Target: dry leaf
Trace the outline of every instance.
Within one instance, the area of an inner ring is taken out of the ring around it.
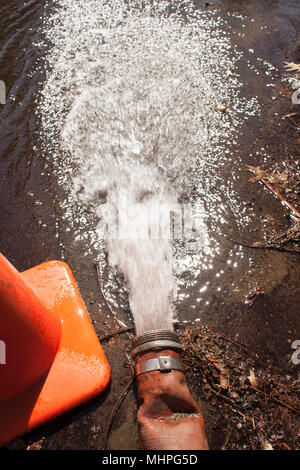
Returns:
[[[300,72],[300,64],[297,64],[293,62],[285,62],[285,63],[284,67],[288,70],[286,71],[296,71]]]
[[[229,373],[222,363],[216,361],[214,357],[210,354],[207,355],[208,360],[212,362],[217,369],[219,370],[220,374],[220,388],[224,389],[228,389],[229,385],[230,379]]]
[[[252,387],[257,388],[258,388],[258,382],[255,376],[254,371],[252,368],[250,371],[250,376],[249,374],[248,379]]]
[[[41,439],[35,442],[30,445],[29,444],[26,448],[26,450],[34,451],[37,450],[41,450],[42,448],[43,443],[45,438],[43,436]]]
[[[222,369],[220,372],[220,387],[223,389],[228,389],[229,385],[229,374],[227,370],[226,369]]]
[[[248,171],[249,171],[255,174],[256,175],[255,178],[252,178],[248,181],[254,181],[254,182],[261,179],[265,179],[266,177],[266,171],[262,169],[258,165],[257,167],[250,165],[246,165]]]
[[[263,445],[263,450],[274,450],[271,444],[267,441],[265,441]]]

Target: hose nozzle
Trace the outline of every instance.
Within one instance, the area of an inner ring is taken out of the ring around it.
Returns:
[[[169,349],[181,352],[183,348],[179,340],[177,335],[174,331],[166,330],[154,330],[143,334],[136,337],[134,342],[132,354],[133,360],[140,354],[145,353],[149,351],[157,351],[165,349]]]

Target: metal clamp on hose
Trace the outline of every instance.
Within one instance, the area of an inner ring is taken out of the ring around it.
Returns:
[[[136,363],[136,376],[149,372],[154,371],[167,372],[165,371],[178,370],[183,371],[184,369],[183,365],[180,359],[175,358],[171,356],[159,356],[159,357],[146,360]]]

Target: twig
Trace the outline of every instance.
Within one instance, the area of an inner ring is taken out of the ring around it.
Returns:
[[[247,170],[255,174],[256,176],[255,180],[261,181],[281,202],[284,205],[290,210],[294,213],[294,215],[300,218],[300,213],[290,202],[286,200],[286,198],[279,193],[267,179],[263,178],[262,174],[262,170],[258,167],[254,167],[250,165],[247,165]]]
[[[248,417],[240,411],[240,407],[231,399],[218,392],[208,383],[203,374],[202,375],[203,379],[205,382],[205,383],[212,392],[217,396],[228,402],[228,405],[233,407],[237,412],[239,414],[244,418],[246,419]]]
[[[110,339],[113,337],[114,337],[125,332],[134,330],[134,327],[128,327],[121,329],[106,335],[99,337],[100,342],[103,341]]]
[[[246,353],[246,355],[250,357],[265,369],[267,369],[267,368],[266,364],[263,363],[259,357],[258,357],[248,349],[239,343],[233,340],[223,333],[219,331],[216,331],[215,334],[222,337],[222,338],[239,348]],[[183,325],[186,326],[186,324]]]
[[[221,448],[221,450],[226,450],[226,447],[228,443],[232,433],[231,431],[227,429],[226,438],[224,443]]]
[[[128,392],[134,380],[134,377],[131,377],[129,381],[126,385],[121,394],[112,412],[107,428],[105,435],[103,447],[103,450],[105,450],[107,446],[107,443],[111,427],[122,403]]]
[[[267,392],[262,392],[262,391],[254,387],[250,386],[247,387],[259,393],[264,395],[283,406],[286,407],[291,410],[297,413],[298,414],[300,414],[300,410],[297,409],[293,407],[271,395],[266,393]]]
[[[255,245],[251,245],[241,242],[240,242],[229,237],[224,234],[220,235],[229,241],[240,246],[253,249],[272,249],[280,251],[285,252],[296,254],[300,254],[300,251],[277,246],[276,245],[260,244]]]
[[[127,357],[128,362],[132,375],[132,377],[135,377],[135,369],[134,364],[131,358],[127,352],[125,350],[126,359]]]
[[[295,125],[291,127],[293,127],[293,129],[297,128],[295,129],[300,130],[300,128],[297,122],[290,116],[289,117],[290,121]]]
[[[223,333],[219,331],[216,331],[216,334],[220,336],[224,339],[242,350],[249,356],[259,364],[265,369],[266,369],[266,365],[257,357],[250,351],[245,347],[240,344],[241,343],[236,342]]]
[[[239,343],[236,342],[231,339],[224,334],[219,332],[216,334],[218,334],[224,339],[234,345],[238,347],[242,350],[249,356],[258,363],[264,368],[266,368],[266,365],[258,358],[246,348]]]
[[[265,400],[266,408],[269,410],[268,402],[267,397],[266,389],[265,384],[263,385],[264,389]]]
[[[260,179],[265,185],[272,193],[276,195],[276,196],[281,202],[284,205],[289,209],[299,218],[300,218],[300,212],[288,201],[266,180],[264,179]]]

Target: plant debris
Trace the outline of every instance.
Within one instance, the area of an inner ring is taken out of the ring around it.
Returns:
[[[190,327],[180,334],[184,349],[183,358],[186,368],[186,374],[194,392],[199,398],[208,402],[220,412],[213,428],[223,433],[225,437],[222,449],[240,450],[245,449],[287,450],[300,448],[300,422],[299,381],[294,370],[289,370],[289,375],[273,366],[267,365],[263,366],[263,361],[245,346],[228,339],[224,335],[214,332],[206,324],[194,328]]]
[[[256,288],[254,292],[250,293],[247,297],[245,301],[245,304],[249,307],[251,307],[257,299],[259,297],[264,295],[264,293],[259,286],[256,286]]]
[[[298,167],[298,162],[293,162],[293,165],[283,162],[285,163],[277,163],[271,170],[263,169],[259,166],[255,167],[247,164],[247,169],[256,175],[248,181],[252,181],[250,182],[262,181],[266,186],[281,202],[284,205],[291,211],[295,217],[300,218],[300,212],[295,206],[300,204],[299,193],[300,195],[300,175]]]
[[[293,71],[300,72],[300,64],[297,64],[293,62],[285,62],[285,66],[284,64],[285,69],[289,72]]]
[[[298,248],[300,240],[300,213],[299,209],[300,203],[300,181],[299,162],[291,159],[275,164],[273,168],[267,169],[257,166],[247,165],[247,169],[256,175],[248,181],[255,182],[260,181],[277,197],[284,206],[290,210],[290,217],[293,224],[280,233],[274,232],[267,236],[267,243],[258,241],[252,244],[252,247],[255,247],[283,249],[287,251],[299,252]],[[283,248],[288,244],[292,245],[290,249]]]

